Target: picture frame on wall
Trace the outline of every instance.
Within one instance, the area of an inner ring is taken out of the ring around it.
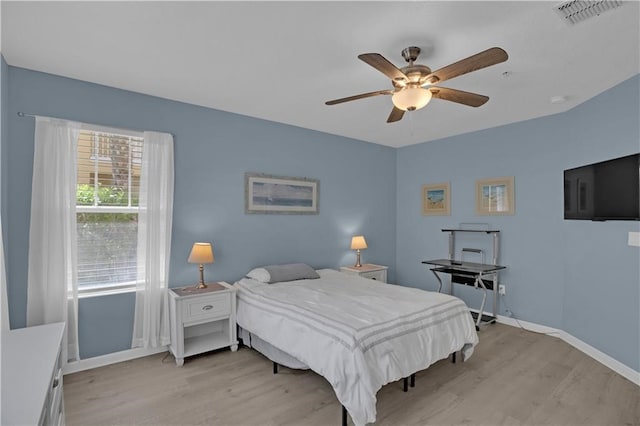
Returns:
[[[514,178],[512,175],[511,177],[500,177],[476,180],[476,215],[515,215]]]
[[[253,173],[245,173],[245,213],[252,214],[319,214],[319,180],[303,177],[292,177]]]
[[[450,200],[451,196],[450,185],[447,181],[446,183],[430,184],[426,184],[422,186],[422,214],[426,216],[443,216],[450,215]]]

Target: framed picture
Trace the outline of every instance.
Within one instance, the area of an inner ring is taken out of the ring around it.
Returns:
[[[450,215],[450,183],[445,183],[422,185],[422,215]]]
[[[513,215],[515,211],[514,184],[514,177],[500,177],[498,178],[483,179],[476,181],[476,214],[481,215]]]
[[[315,179],[277,176],[263,174],[245,173],[245,212],[253,214],[319,214],[318,200],[319,186],[319,181]]]

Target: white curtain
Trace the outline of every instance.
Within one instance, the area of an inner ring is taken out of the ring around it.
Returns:
[[[132,347],[158,347],[170,344],[168,298],[168,284],[171,238],[174,176],[173,145],[173,137],[169,134],[154,132],[144,132],[140,186],[138,226],[137,283]]]
[[[67,326],[63,344],[63,359],[68,361],[79,360],[79,350],[77,338],[77,283],[76,218],[76,183],[77,141],[79,133],[79,127],[76,123],[36,117],[29,244],[27,305],[27,326],[31,326],[65,321]]]

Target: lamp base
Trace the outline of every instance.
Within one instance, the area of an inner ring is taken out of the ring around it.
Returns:
[[[195,288],[200,289],[202,289],[207,288],[207,284],[204,282],[203,269],[204,271],[203,264],[200,264],[199,266],[200,278],[199,282]]]
[[[363,267],[362,266],[360,259],[360,251],[359,249],[356,251],[357,255],[356,264],[353,266],[357,268]]]

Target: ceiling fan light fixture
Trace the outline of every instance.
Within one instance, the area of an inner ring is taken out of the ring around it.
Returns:
[[[427,105],[430,101],[432,97],[432,94],[430,90],[420,87],[407,87],[394,93],[392,97],[392,101],[395,107],[404,111],[412,111],[420,109]]]

